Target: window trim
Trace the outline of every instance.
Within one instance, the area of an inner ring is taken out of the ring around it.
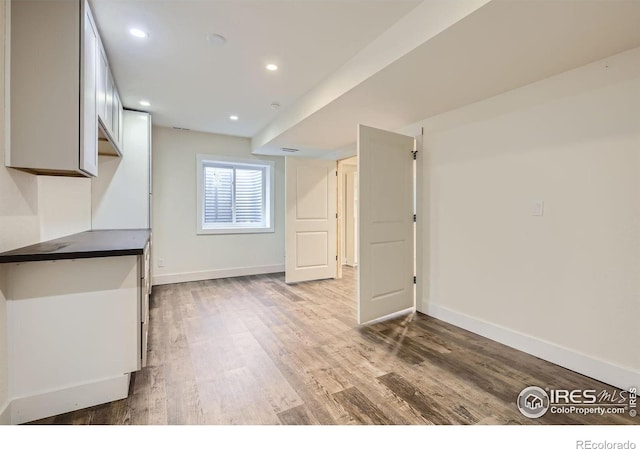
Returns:
[[[197,206],[196,229],[196,234],[200,235],[217,234],[246,234],[269,233],[275,232],[274,225],[275,183],[275,163],[272,161],[257,159],[236,158],[211,154],[197,154],[196,159],[196,198]],[[239,168],[250,167],[263,168],[265,177],[264,202],[265,226],[263,227],[241,225],[227,226],[217,226],[205,227],[203,218],[204,216],[204,169],[206,165],[211,166],[226,166]]]

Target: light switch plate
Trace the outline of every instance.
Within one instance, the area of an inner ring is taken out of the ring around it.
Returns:
[[[544,202],[542,201],[535,201],[533,205],[532,212],[532,216],[536,216],[540,217],[544,215]]]

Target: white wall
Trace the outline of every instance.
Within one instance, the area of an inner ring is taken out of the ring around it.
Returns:
[[[122,147],[123,157],[99,156],[99,176],[91,179],[91,185],[92,229],[145,229],[150,227],[150,189],[150,148],[151,116],[144,112],[125,110],[123,114],[123,132]]]
[[[167,283],[258,273],[284,271],[284,158],[251,155],[250,140],[246,138],[179,130],[154,126],[152,135],[153,147],[153,272],[154,284]],[[247,159],[275,160],[275,232],[256,234],[196,235],[196,157],[199,153]],[[158,259],[164,259],[165,267],[158,267]]]
[[[623,388],[640,383],[640,327],[637,320],[640,315],[640,52],[639,48],[425,121],[425,148],[427,155],[425,202],[431,216],[429,224],[430,261],[423,278],[430,279],[429,297],[422,299],[418,309]],[[544,201],[544,216],[532,216],[535,202]]]
[[[39,177],[12,169],[8,169],[4,166],[5,144],[5,125],[4,108],[0,106],[0,252],[77,232],[90,229],[90,183],[89,179],[53,177]],[[0,424],[8,422],[9,416],[5,411],[9,400],[8,381],[6,304],[5,294],[6,290],[5,267],[0,264]],[[0,105],[4,105],[4,82],[5,2],[0,0],[0,79]]]

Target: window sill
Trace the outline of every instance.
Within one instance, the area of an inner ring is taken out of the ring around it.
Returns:
[[[238,227],[236,228],[201,228],[197,230],[197,235],[205,235],[228,234],[255,234],[270,233],[274,233],[275,231],[273,227],[267,228],[246,228]]]

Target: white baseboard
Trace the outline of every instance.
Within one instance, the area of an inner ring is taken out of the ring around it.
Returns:
[[[6,425],[11,424],[11,404],[10,402],[6,402],[1,408],[0,406],[0,425]]]
[[[93,406],[126,398],[128,394],[130,374],[126,374],[115,378],[107,379],[89,384],[85,384],[63,389],[15,399],[11,403],[11,424],[19,424]]]
[[[639,387],[640,373],[599,359],[529,335],[525,334],[437,305],[422,303],[418,310],[428,315],[482,336],[548,361],[618,388],[627,390],[631,387]],[[575,388],[581,388],[577,384]],[[539,386],[545,388],[544,384]]]
[[[285,267],[283,263],[279,265],[257,266],[226,269],[210,270],[182,273],[157,275],[153,276],[153,285],[160,285],[196,281],[224,278],[252,275],[285,272]]]

